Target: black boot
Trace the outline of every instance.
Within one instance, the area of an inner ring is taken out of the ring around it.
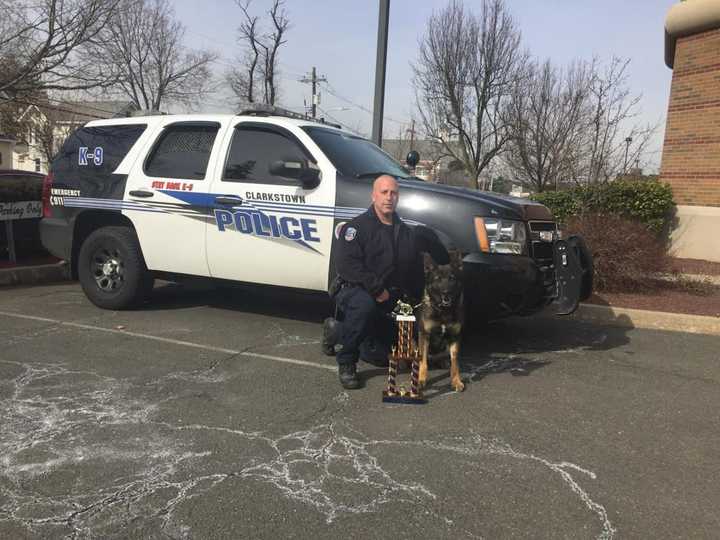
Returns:
[[[352,390],[360,388],[360,382],[357,376],[355,363],[345,363],[341,364],[338,364],[338,373],[340,382],[343,388]]]
[[[324,319],[321,345],[322,352],[326,355],[333,356],[336,354],[335,347],[338,336],[338,321],[331,317]]]

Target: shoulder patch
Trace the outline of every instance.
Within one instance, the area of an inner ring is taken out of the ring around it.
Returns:
[[[341,232],[342,232],[343,228],[343,227],[348,223],[343,221],[343,222],[338,223],[335,228],[334,233],[336,239],[339,240]]]
[[[357,232],[357,229],[353,227],[347,227],[346,231],[345,229],[344,239],[349,242],[353,240],[356,236]]]

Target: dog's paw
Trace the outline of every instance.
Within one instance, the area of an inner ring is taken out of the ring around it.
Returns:
[[[418,381],[418,385],[420,389],[424,389],[425,388],[427,384],[427,380],[423,378],[420,378]]]
[[[465,387],[464,383],[460,380],[459,379],[458,380],[454,380],[451,384],[455,392],[460,392],[464,391]]]

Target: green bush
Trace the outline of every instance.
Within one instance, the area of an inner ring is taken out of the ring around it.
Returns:
[[[668,234],[673,216],[674,205],[670,186],[656,181],[633,181],[623,180],[609,183],[578,187],[564,191],[539,193],[532,196],[532,199],[548,207],[558,222],[566,224],[571,218],[589,213],[615,215],[638,222],[644,225],[652,232],[659,236]]]

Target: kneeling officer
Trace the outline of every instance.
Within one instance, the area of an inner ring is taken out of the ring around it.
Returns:
[[[330,334],[335,334],[335,349],[340,383],[345,389],[356,389],[361,385],[357,377],[356,364],[362,352],[363,359],[367,361],[373,344],[379,344],[381,357],[387,366],[387,356],[394,338],[394,325],[388,314],[393,309],[398,298],[404,295],[416,300],[421,297],[424,285],[422,252],[428,252],[438,264],[449,264],[448,253],[432,230],[422,227],[412,228],[403,223],[395,211],[399,200],[399,187],[395,178],[383,174],[374,181],[372,195],[372,204],[368,210],[345,225],[338,238],[336,263],[339,289],[335,294],[335,301],[343,320],[333,330],[334,320],[325,320],[323,342],[324,348],[332,347]]]

